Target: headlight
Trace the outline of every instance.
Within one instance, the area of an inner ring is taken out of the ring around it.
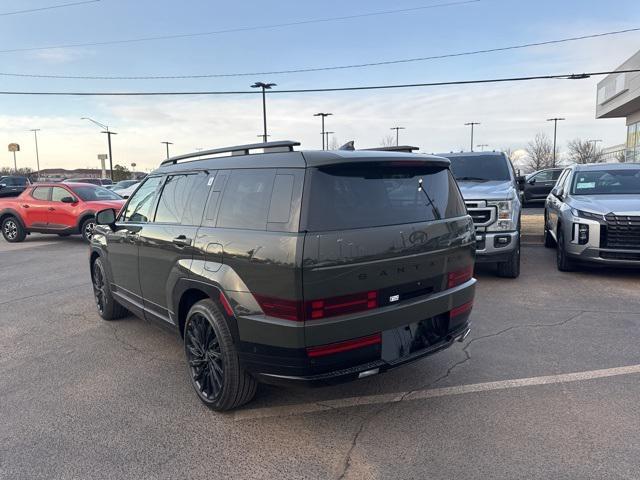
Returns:
[[[599,221],[603,221],[604,219],[604,215],[602,214],[598,214],[581,210],[573,208],[571,208],[571,214],[576,217],[585,219],[589,219]]]
[[[516,222],[514,218],[514,200],[502,200],[500,201],[488,201],[487,205],[495,207],[497,211],[497,218],[495,222],[487,227],[487,231],[511,231],[516,230]]]

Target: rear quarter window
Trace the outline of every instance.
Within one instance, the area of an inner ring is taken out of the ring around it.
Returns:
[[[309,169],[305,192],[308,197],[303,226],[307,231],[319,231],[342,230],[424,222],[467,215],[464,203],[451,172],[445,168],[425,165],[415,166],[398,166],[389,161],[385,163],[348,164]],[[424,192],[417,190],[421,178]]]

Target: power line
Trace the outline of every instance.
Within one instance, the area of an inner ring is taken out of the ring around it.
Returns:
[[[296,69],[262,72],[250,72],[215,74],[169,75],[129,76],[97,76],[83,75],[79,76],[47,74],[36,74],[0,72],[0,76],[10,77],[31,78],[88,80],[158,80],[211,78],[257,76],[284,74],[316,72],[321,71],[340,70],[407,63],[491,53],[577,41],[640,31],[640,27],[594,34],[537,42],[478,50],[423,57],[346,65]]]
[[[62,4],[59,4],[42,7],[22,10],[7,12],[0,12],[0,16],[6,16],[22,14],[62,8],[100,2],[102,0],[83,0],[85,1],[80,1]]]
[[[598,72],[587,72],[579,74],[565,74],[511,77],[487,79],[466,80],[405,84],[396,84],[322,88],[275,90],[270,90],[269,95],[286,93],[290,94],[373,90],[426,87],[479,84],[512,82],[555,79],[578,80],[596,76],[602,76],[612,74],[640,72],[640,68],[633,69]],[[8,91],[0,91],[0,95],[24,95],[47,96],[185,96],[214,95],[244,95],[261,94],[260,91],[232,91],[175,91],[153,92],[58,92]]]
[[[9,49],[0,50],[0,53],[8,53],[43,50],[93,46],[101,46],[121,44],[136,43],[149,41],[162,40],[208,36],[241,32],[272,29],[318,23],[323,23],[384,15],[410,12],[436,8],[463,5],[481,2],[483,0],[460,0],[417,7],[373,12],[342,16],[303,20],[283,23],[253,26],[246,26],[212,31],[163,35],[126,39],[78,43]]]

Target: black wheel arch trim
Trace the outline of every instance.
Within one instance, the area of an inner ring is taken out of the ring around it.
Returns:
[[[6,215],[10,215],[16,218],[16,219],[22,228],[23,229],[27,232],[28,232],[28,230],[25,225],[21,216],[18,212],[13,209],[9,208],[4,208],[6,209],[0,210],[0,218],[2,218]]]
[[[179,310],[180,302],[186,292],[193,290],[199,291],[218,304],[220,294],[224,292],[221,286],[213,283],[209,283],[190,278],[181,278],[176,283],[168,303],[168,309],[176,326],[179,335],[182,335],[181,328],[181,323],[179,318]],[[235,318],[228,315],[221,306],[221,311],[226,320],[232,335],[234,343],[239,343],[239,331],[237,322]]]
[[[78,232],[82,233],[81,230],[82,224],[89,218],[95,218],[95,216],[97,212],[94,210],[88,210],[83,212],[78,216],[78,220],[76,223],[76,228]]]

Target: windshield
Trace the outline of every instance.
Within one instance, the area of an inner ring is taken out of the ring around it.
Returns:
[[[640,194],[640,169],[614,169],[604,170],[578,171],[574,176],[572,190],[572,194],[577,195],[629,194]]]
[[[123,200],[120,196],[102,187],[95,186],[88,184],[87,185],[74,187],[72,190],[84,201],[94,201],[117,200]]]
[[[449,158],[451,162],[451,169],[456,180],[461,181],[507,181],[511,180],[509,169],[506,159],[501,155],[473,155],[469,156],[454,156]]]
[[[458,189],[448,169],[429,166],[397,166],[392,163],[373,163],[331,166],[312,169],[310,173],[310,195],[307,219],[307,230],[312,231],[340,230],[422,222],[461,216],[467,213]],[[424,190],[418,190],[421,184]]]

